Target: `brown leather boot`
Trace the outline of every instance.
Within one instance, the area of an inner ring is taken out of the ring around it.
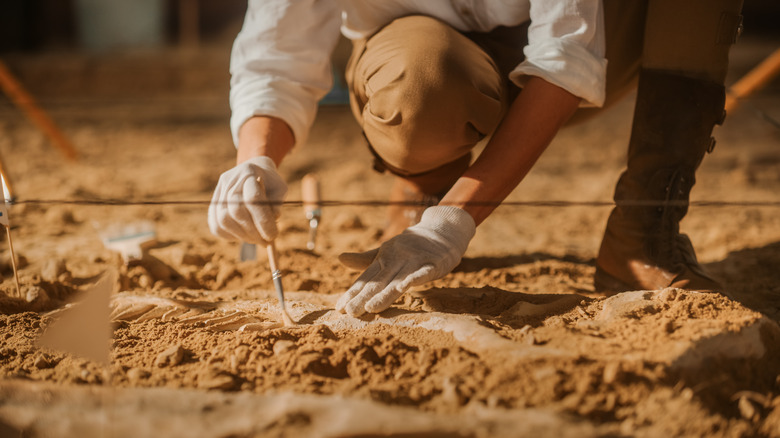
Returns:
[[[695,181],[695,173],[705,154],[712,151],[714,144],[711,134],[715,124],[723,123],[725,92],[722,85],[659,71],[643,70],[640,74],[638,93],[628,155],[628,164],[617,185],[614,197],[617,205],[610,215],[597,259],[594,286],[597,291],[616,292],[631,290],[653,290],[670,286],[693,290],[718,290],[722,286],[698,264],[690,239],[679,231],[679,222],[687,212],[690,191]]]

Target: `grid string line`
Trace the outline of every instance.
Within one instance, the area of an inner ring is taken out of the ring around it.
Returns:
[[[696,207],[767,207],[776,208],[780,207],[780,200],[739,201],[717,200],[677,201],[644,201],[638,200],[594,201],[546,200],[536,201],[470,201],[466,205],[479,206],[536,207],[552,207],[557,208],[580,207],[683,207],[687,206]],[[144,200],[109,198],[98,199],[15,199],[9,202],[13,205],[32,205],[45,206],[64,205],[87,206],[163,206],[168,205],[191,206],[206,206],[210,205],[210,200]],[[317,202],[318,207],[376,207],[399,206],[430,206],[435,204],[423,202],[404,202],[380,200],[322,200]],[[289,207],[302,207],[305,203],[301,200],[291,200],[289,201],[270,201],[252,202],[253,205],[265,205]],[[235,202],[239,204],[247,204],[244,202]],[[437,205],[447,205],[445,202]]]

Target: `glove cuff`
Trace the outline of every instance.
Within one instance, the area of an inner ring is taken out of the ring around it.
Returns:
[[[461,253],[465,253],[469,243],[476,233],[476,225],[471,215],[461,208],[450,206],[434,206],[426,209],[423,213],[419,224],[418,225],[434,231],[440,236],[446,236],[448,241],[455,246]]]
[[[278,170],[274,161],[270,157],[264,156],[255,156],[243,162],[251,165],[252,164],[263,169],[267,171],[272,171],[278,173]]]

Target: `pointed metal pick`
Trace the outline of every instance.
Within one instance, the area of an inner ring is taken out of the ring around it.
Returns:
[[[67,353],[83,357],[104,364],[109,364],[110,347],[112,334],[110,323],[110,297],[116,282],[116,272],[110,272],[102,277],[95,286],[82,294],[83,298],[69,309],[65,310],[58,319],[49,326],[46,331],[37,341],[38,346],[51,348]]]

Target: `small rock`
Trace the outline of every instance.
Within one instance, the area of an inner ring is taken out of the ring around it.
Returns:
[[[161,260],[151,255],[145,254],[143,260],[143,265],[147,272],[148,272],[152,279],[157,280],[167,281],[175,277],[175,273],[172,268]]]
[[[743,396],[739,398],[738,403],[738,408],[740,412],[741,416],[747,420],[753,420],[757,416],[758,412],[754,405],[748,398]]]
[[[248,346],[244,345],[239,345],[234,351],[232,357],[235,357],[238,364],[241,365],[245,364],[249,358],[250,350]]]
[[[653,293],[645,291],[634,291],[632,292],[625,292],[608,298],[604,301],[602,309],[596,317],[596,321],[615,321],[625,318],[637,318],[643,315],[658,313],[659,303],[653,299]]]
[[[52,283],[56,283],[61,275],[68,272],[65,260],[61,259],[50,259],[46,261],[46,262],[41,272],[41,278],[45,281]]]
[[[175,366],[181,363],[184,357],[185,351],[181,345],[177,344],[169,348],[158,355],[153,364],[158,367]]]
[[[295,348],[295,344],[293,341],[285,340],[278,340],[273,346],[273,351],[275,355],[279,355],[289,351]]]
[[[620,369],[620,362],[610,362],[603,368],[603,375],[602,379],[604,383],[608,385],[614,383],[617,379]]]
[[[71,272],[67,271],[59,275],[57,279],[57,283],[62,284],[69,284],[73,282],[73,278]]]
[[[239,363],[239,359],[236,355],[231,355],[230,358],[230,367],[231,371],[235,373],[238,372],[238,369],[241,364]]]
[[[304,279],[300,281],[300,282],[296,290],[301,291],[317,291],[321,285],[320,281],[312,279]]]
[[[342,213],[334,219],[334,223],[337,229],[342,231],[364,229],[365,227],[360,218],[357,214],[353,213]]]
[[[219,288],[225,286],[227,282],[236,277],[241,275],[239,271],[234,266],[230,265],[225,265],[220,268],[217,274],[215,287]]]
[[[45,220],[51,224],[61,225],[64,224],[75,224],[75,219],[73,213],[71,209],[63,208],[52,208],[46,211],[44,216]]]
[[[137,280],[137,283],[140,288],[145,289],[149,289],[153,285],[153,281],[151,277],[148,275],[144,274],[140,276],[139,276]]]
[[[29,303],[34,303],[40,305],[47,303],[51,300],[47,292],[42,288],[38,286],[30,286],[26,292],[26,301]]]
[[[127,377],[130,382],[135,383],[147,378],[152,374],[144,369],[137,368],[133,368],[127,371]]]
[[[190,253],[185,252],[181,255],[180,262],[183,265],[198,266],[202,266],[206,263],[206,259],[202,255]]]
[[[235,377],[226,371],[216,370],[210,370],[210,371],[200,375],[198,379],[197,387],[201,389],[220,390],[226,391],[236,389],[239,385],[239,383]]]
[[[677,297],[679,293],[679,289],[668,287],[657,293],[657,299],[662,302],[674,301]]]
[[[442,383],[441,397],[444,402],[455,406],[459,406],[463,404],[464,400],[458,389],[458,383],[454,378],[446,377]]]
[[[35,367],[38,369],[44,369],[51,368],[53,365],[44,354],[39,354],[35,359],[33,365]]]
[[[97,375],[93,373],[86,369],[82,369],[80,373],[80,379],[84,382],[92,384],[99,383],[100,381],[100,376]]]

